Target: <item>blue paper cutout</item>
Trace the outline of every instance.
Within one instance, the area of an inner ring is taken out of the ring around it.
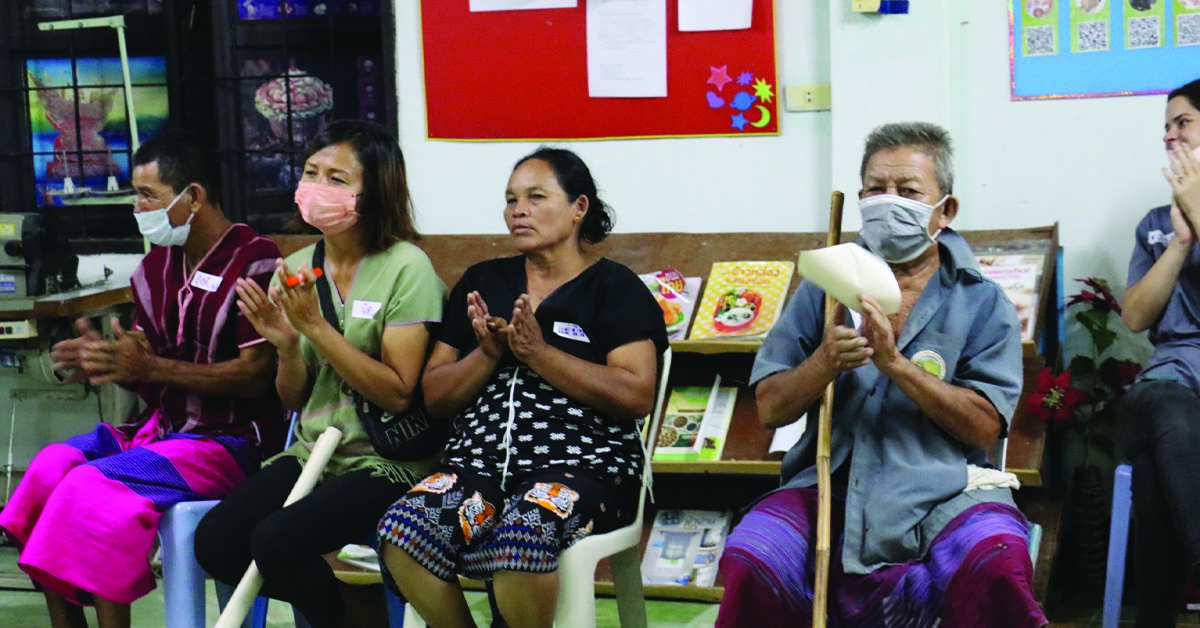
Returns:
[[[711,108],[722,108],[725,104],[725,100],[721,98],[712,92],[707,92],[707,96],[708,106]]]
[[[742,113],[738,113],[740,114],[733,115],[731,124],[732,128],[735,128],[740,131],[744,131],[744,127],[749,123]]]
[[[748,85],[753,81],[753,74],[749,72],[745,72],[740,74],[737,80],[738,84],[743,86]]]
[[[756,97],[747,92],[740,92],[734,97],[730,107],[743,111],[748,110],[754,103],[756,101]]]

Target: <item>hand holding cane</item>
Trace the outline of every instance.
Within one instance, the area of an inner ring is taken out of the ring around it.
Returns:
[[[284,502],[285,507],[297,501],[310,493],[330,459],[342,437],[342,432],[334,427],[328,427],[316,441],[310,456],[294,486]],[[214,628],[239,628],[249,611],[263,583],[262,577],[255,563],[252,562],[236,588]]]
[[[831,449],[831,425],[834,395],[834,383],[830,382],[824,392],[819,412],[816,461],[818,480],[818,501],[816,558],[812,624],[814,628],[825,628],[827,619],[828,584],[830,565],[831,471],[830,467]],[[838,245],[841,238],[841,224],[844,196],[841,191],[834,191],[831,198],[830,219],[826,246]],[[827,293],[825,299],[825,327],[837,324],[834,319],[836,301]]]

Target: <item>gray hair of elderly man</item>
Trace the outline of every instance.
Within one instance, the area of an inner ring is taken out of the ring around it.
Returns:
[[[954,181],[953,154],[949,132],[937,125],[925,122],[901,122],[881,125],[875,128],[866,139],[860,171],[860,179],[864,176],[870,158],[879,151],[901,148],[915,149],[929,156],[934,162],[936,179],[942,194],[952,194]]]

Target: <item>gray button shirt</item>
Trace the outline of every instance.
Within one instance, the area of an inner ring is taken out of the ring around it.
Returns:
[[[896,385],[870,363],[836,378],[831,447],[831,468],[835,470],[850,460],[842,559],[847,574],[866,574],[880,567],[920,558],[945,525],[970,506],[983,502],[1013,503],[1008,489],[965,492],[968,464],[986,465],[986,453],[956,440],[935,423]],[[973,253],[962,237],[948,228],[938,237],[942,266],[930,280],[910,314],[896,343],[902,354],[952,384],[979,392],[996,408],[1007,430],[1023,385],[1020,328],[1016,310],[998,286],[980,275]],[[824,292],[814,284],[803,281],[756,356],[750,383],[797,366],[818,348],[823,336]],[[815,486],[816,420],[784,458],[781,479],[784,489]]]
[[[1181,270],[1168,302],[1160,317],[1149,330],[1149,339],[1154,346],[1154,352],[1138,379],[1157,379],[1174,381],[1200,394],[1200,248],[1193,245]],[[1138,283],[1163,254],[1174,235],[1169,206],[1162,206],[1149,211],[1136,228],[1136,240],[1128,271],[1127,287]]]

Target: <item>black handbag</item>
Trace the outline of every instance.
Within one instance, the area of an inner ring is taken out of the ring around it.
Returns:
[[[415,396],[407,410],[400,414],[391,414],[355,390],[351,389],[357,415],[362,423],[375,450],[382,457],[396,461],[415,461],[425,459],[444,445],[449,435],[450,421],[434,419],[427,413],[419,385],[414,392]],[[339,333],[343,333],[334,309],[330,277],[323,276],[316,279],[316,284],[322,315]],[[312,263],[312,268],[322,268],[324,264],[324,241],[320,239],[315,246]]]

